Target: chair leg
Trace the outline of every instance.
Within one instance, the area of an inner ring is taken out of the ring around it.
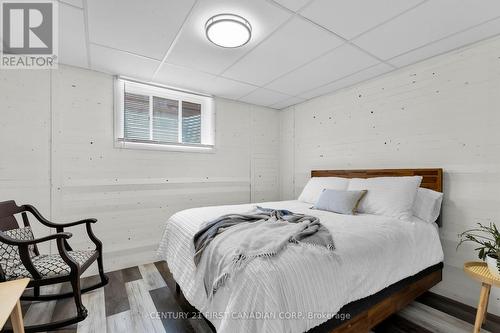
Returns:
[[[80,273],[77,271],[75,275],[71,277],[70,281],[72,288],[72,292],[67,293],[63,294],[49,295],[42,295],[37,298],[32,300],[39,301],[44,301],[54,299],[58,299],[69,296],[73,296],[76,307],[77,312],[76,316],[61,320],[42,324],[31,325],[25,327],[25,333],[38,332],[43,332],[52,331],[56,329],[77,323],[85,320],[88,315],[88,311],[83,304],[81,297],[82,292],[81,287],[80,279],[78,275]],[[95,289],[99,286],[95,285],[87,288],[88,289]],[[4,328],[5,333],[9,333],[12,331]],[[28,299],[33,297],[27,297]]]
[[[104,273],[103,264],[102,253],[99,253],[97,260],[99,275],[100,276],[102,285],[106,285],[108,282],[108,278]]]
[[[77,316],[83,318],[83,319],[87,317],[88,313],[87,309],[84,306],[81,299],[80,279],[79,276],[78,276],[71,278],[71,283],[73,291],[75,304],[77,309]]]

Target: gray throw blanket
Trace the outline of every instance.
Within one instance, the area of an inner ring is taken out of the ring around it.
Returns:
[[[227,214],[207,223],[195,234],[194,239],[195,252],[194,263],[204,275],[204,284],[207,295],[210,299],[220,287],[237,271],[241,269],[251,260],[258,257],[274,257],[290,243],[319,247],[331,251],[335,249],[332,237],[329,231],[322,225],[317,217],[300,214],[295,214],[286,210],[274,210],[257,206],[255,211],[245,214]]]

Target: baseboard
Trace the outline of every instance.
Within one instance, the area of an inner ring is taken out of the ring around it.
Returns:
[[[417,301],[448,314],[461,319],[472,324],[474,324],[477,309],[473,307],[441,295],[436,294],[432,292],[426,292],[416,300]],[[485,325],[482,327],[492,332],[500,332],[500,317],[496,315],[488,313],[487,316]],[[490,300],[490,302],[495,300]]]

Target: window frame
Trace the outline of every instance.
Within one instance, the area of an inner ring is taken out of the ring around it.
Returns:
[[[114,79],[114,148],[158,150],[189,152],[214,152],[215,148],[215,116],[214,99],[210,96],[176,89],[171,87],[155,84],[148,83],[118,76]],[[200,134],[201,144],[187,143],[168,143],[153,140],[153,96],[177,101],[179,109],[178,116],[179,120],[178,123],[179,129],[178,133],[179,141],[182,141],[182,102],[189,102],[201,105],[201,113]],[[142,94],[149,97],[149,104],[150,140],[124,139],[125,116],[124,107],[125,86],[132,93]]]

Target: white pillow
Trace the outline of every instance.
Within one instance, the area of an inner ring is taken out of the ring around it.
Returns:
[[[413,215],[427,222],[431,223],[435,222],[438,218],[440,214],[442,201],[443,197],[443,193],[437,192],[429,189],[423,188],[418,188],[413,207]]]
[[[313,177],[308,181],[298,199],[300,201],[308,203],[315,204],[319,198],[321,194],[324,189],[345,190],[347,189],[349,183],[349,179],[345,178],[337,177]]]
[[[363,213],[388,216],[403,219],[409,219],[412,215],[412,209],[416,194],[422,180],[422,176],[415,176],[411,177],[381,177],[365,179],[354,178],[350,180],[348,190],[367,190],[368,192],[361,201],[358,207],[358,212]]]

